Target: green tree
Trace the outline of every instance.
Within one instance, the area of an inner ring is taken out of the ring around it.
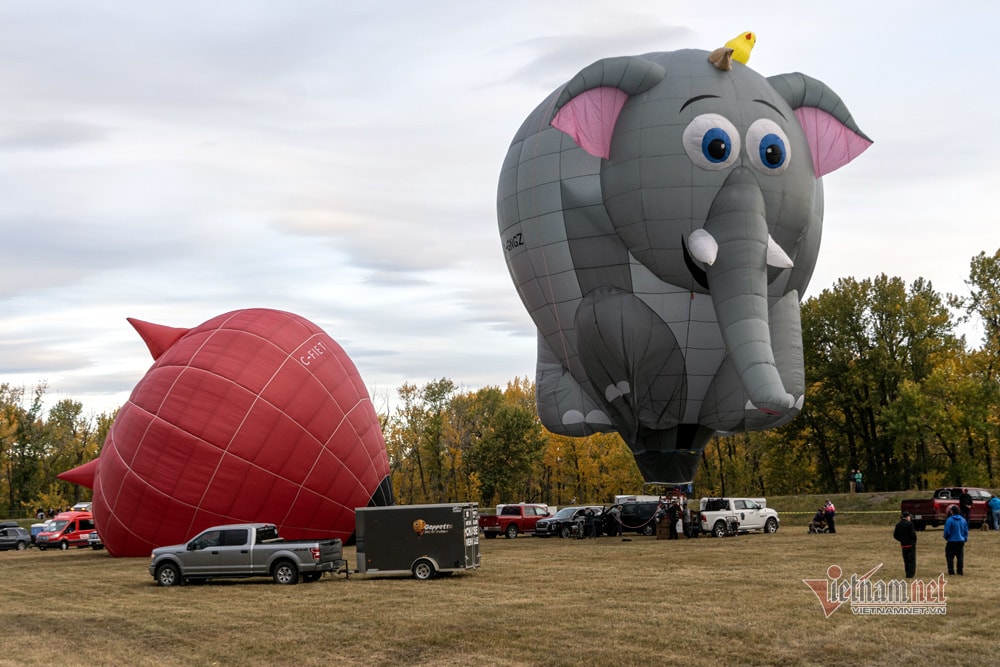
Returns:
[[[902,418],[887,408],[897,402],[906,381],[922,387],[941,360],[961,353],[961,341],[953,334],[955,323],[942,298],[925,280],[917,279],[908,289],[901,279],[882,275],[872,280],[843,279],[817,297],[803,303],[802,315],[807,395],[802,415],[781,430],[789,441],[806,443],[814,455],[821,488],[827,490],[846,489],[848,469],[858,466],[865,470],[866,479],[873,488],[892,489],[908,488],[921,473],[914,459],[900,460],[899,448],[913,445],[898,441],[899,432],[887,427],[888,417]]]

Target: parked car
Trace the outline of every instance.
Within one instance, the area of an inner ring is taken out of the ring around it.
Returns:
[[[332,572],[347,564],[342,558],[342,541],[336,538],[330,539],[283,540],[278,534],[274,524],[251,523],[216,526],[203,531],[187,542],[153,549],[148,571],[160,586],[180,585],[190,580],[199,581],[214,578],[238,578],[260,576],[271,577],[277,584],[297,584],[300,578],[307,583],[318,581],[324,572]]]
[[[587,510],[592,510],[595,515],[595,526],[598,532],[602,532],[603,516],[604,508],[599,505],[594,506],[574,506],[561,508],[555,515],[540,520],[536,523],[534,535],[539,537],[558,536],[566,538],[581,534],[586,517]]]
[[[700,533],[707,533],[715,537],[721,537],[737,533],[741,534],[753,531],[761,531],[765,533],[774,533],[779,529],[780,519],[776,511],[766,506],[766,498],[701,498],[700,509],[697,513],[689,535],[696,536]]]
[[[99,550],[104,548],[103,542],[98,532],[96,530],[89,535],[89,543],[90,547],[94,550]]]
[[[37,535],[45,531],[50,530],[54,520],[49,520],[44,522],[31,524],[29,532],[30,532],[32,544],[36,543]]]
[[[520,533],[533,534],[537,522],[543,518],[551,516],[552,513],[547,505],[534,503],[528,504],[523,503],[519,504],[508,504],[499,506],[497,514],[480,515],[478,523],[486,538],[491,539],[503,534],[510,539],[516,538]]]
[[[8,550],[15,549],[21,551],[31,546],[31,536],[29,531],[15,524],[9,525],[14,522],[5,522],[0,529],[0,550]]]
[[[40,532],[36,537],[35,544],[41,550],[45,550],[50,547],[65,550],[71,547],[89,547],[89,535],[96,530],[91,512],[68,511],[58,514],[50,523],[49,529]]]
[[[959,504],[959,500],[964,490],[968,492],[972,500],[969,519],[970,527],[980,527],[987,519],[988,513],[987,504],[992,494],[987,489],[972,487],[952,487],[938,489],[934,491],[932,498],[920,499],[907,499],[901,501],[901,511],[908,511],[911,515],[914,528],[922,531],[928,526],[936,526],[943,525],[948,516],[950,506]]]
[[[655,535],[656,529],[656,523],[654,519],[659,505],[658,501],[641,501],[620,503],[620,525],[622,532],[634,532],[649,536]],[[605,513],[605,532],[611,534],[613,527],[611,523],[614,519],[611,513]]]

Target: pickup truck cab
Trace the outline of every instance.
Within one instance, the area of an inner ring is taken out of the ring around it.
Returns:
[[[223,525],[210,528],[200,533],[186,543],[156,548],[151,553],[149,573],[160,586],[180,585],[188,581],[215,578],[239,578],[269,575],[278,584],[297,584],[301,575],[304,582],[317,581],[324,572],[331,572],[346,564],[342,557],[342,544],[340,539],[284,541],[273,524],[253,523]]]
[[[531,534],[535,532],[537,521],[552,516],[550,508],[544,504],[535,504],[521,503],[519,504],[508,504],[499,506],[496,515],[480,515],[478,525],[487,539],[492,539],[502,534],[509,539],[515,538],[522,533]]]
[[[992,494],[985,489],[970,487],[949,487],[935,490],[932,497],[927,499],[910,499],[901,501],[901,511],[908,511],[911,515],[915,530],[923,530],[928,526],[936,526],[943,525],[948,515],[949,506],[959,505],[959,499],[963,491],[967,490],[972,499],[969,518],[970,527],[976,527],[981,525],[985,522],[988,513],[987,504]]]
[[[37,534],[35,538],[35,543],[38,548],[43,551],[50,547],[65,550],[71,547],[88,547],[90,534],[96,531],[92,513],[88,511],[68,511],[56,515],[49,523],[47,529]]]

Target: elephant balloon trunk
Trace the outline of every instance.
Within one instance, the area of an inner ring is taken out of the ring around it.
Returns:
[[[755,176],[745,167],[737,167],[730,175],[714,200],[704,227],[701,248],[714,245],[713,251],[694,253],[707,264],[706,273],[711,296],[727,354],[752,405],[768,414],[783,414],[793,407],[795,400],[784,387],[775,363],[768,317],[768,264],[784,267],[791,266],[791,260],[769,235],[764,200]],[[706,242],[705,234],[714,242]]]

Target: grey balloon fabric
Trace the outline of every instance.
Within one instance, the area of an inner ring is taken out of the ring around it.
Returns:
[[[672,484],[692,481],[704,446],[714,434],[771,428],[788,422],[802,409],[805,386],[798,300],[809,282],[819,249],[823,210],[822,175],[849,162],[870,145],[839,97],[823,83],[799,73],[765,78],[738,61],[726,72],[709,64],[707,51],[685,50],[605,59],[588,66],[534,110],[515,135],[502,168],[498,193],[499,230],[510,275],[538,330],[537,401],[541,421],[551,432],[571,436],[618,431],[629,445],[647,482]]]

